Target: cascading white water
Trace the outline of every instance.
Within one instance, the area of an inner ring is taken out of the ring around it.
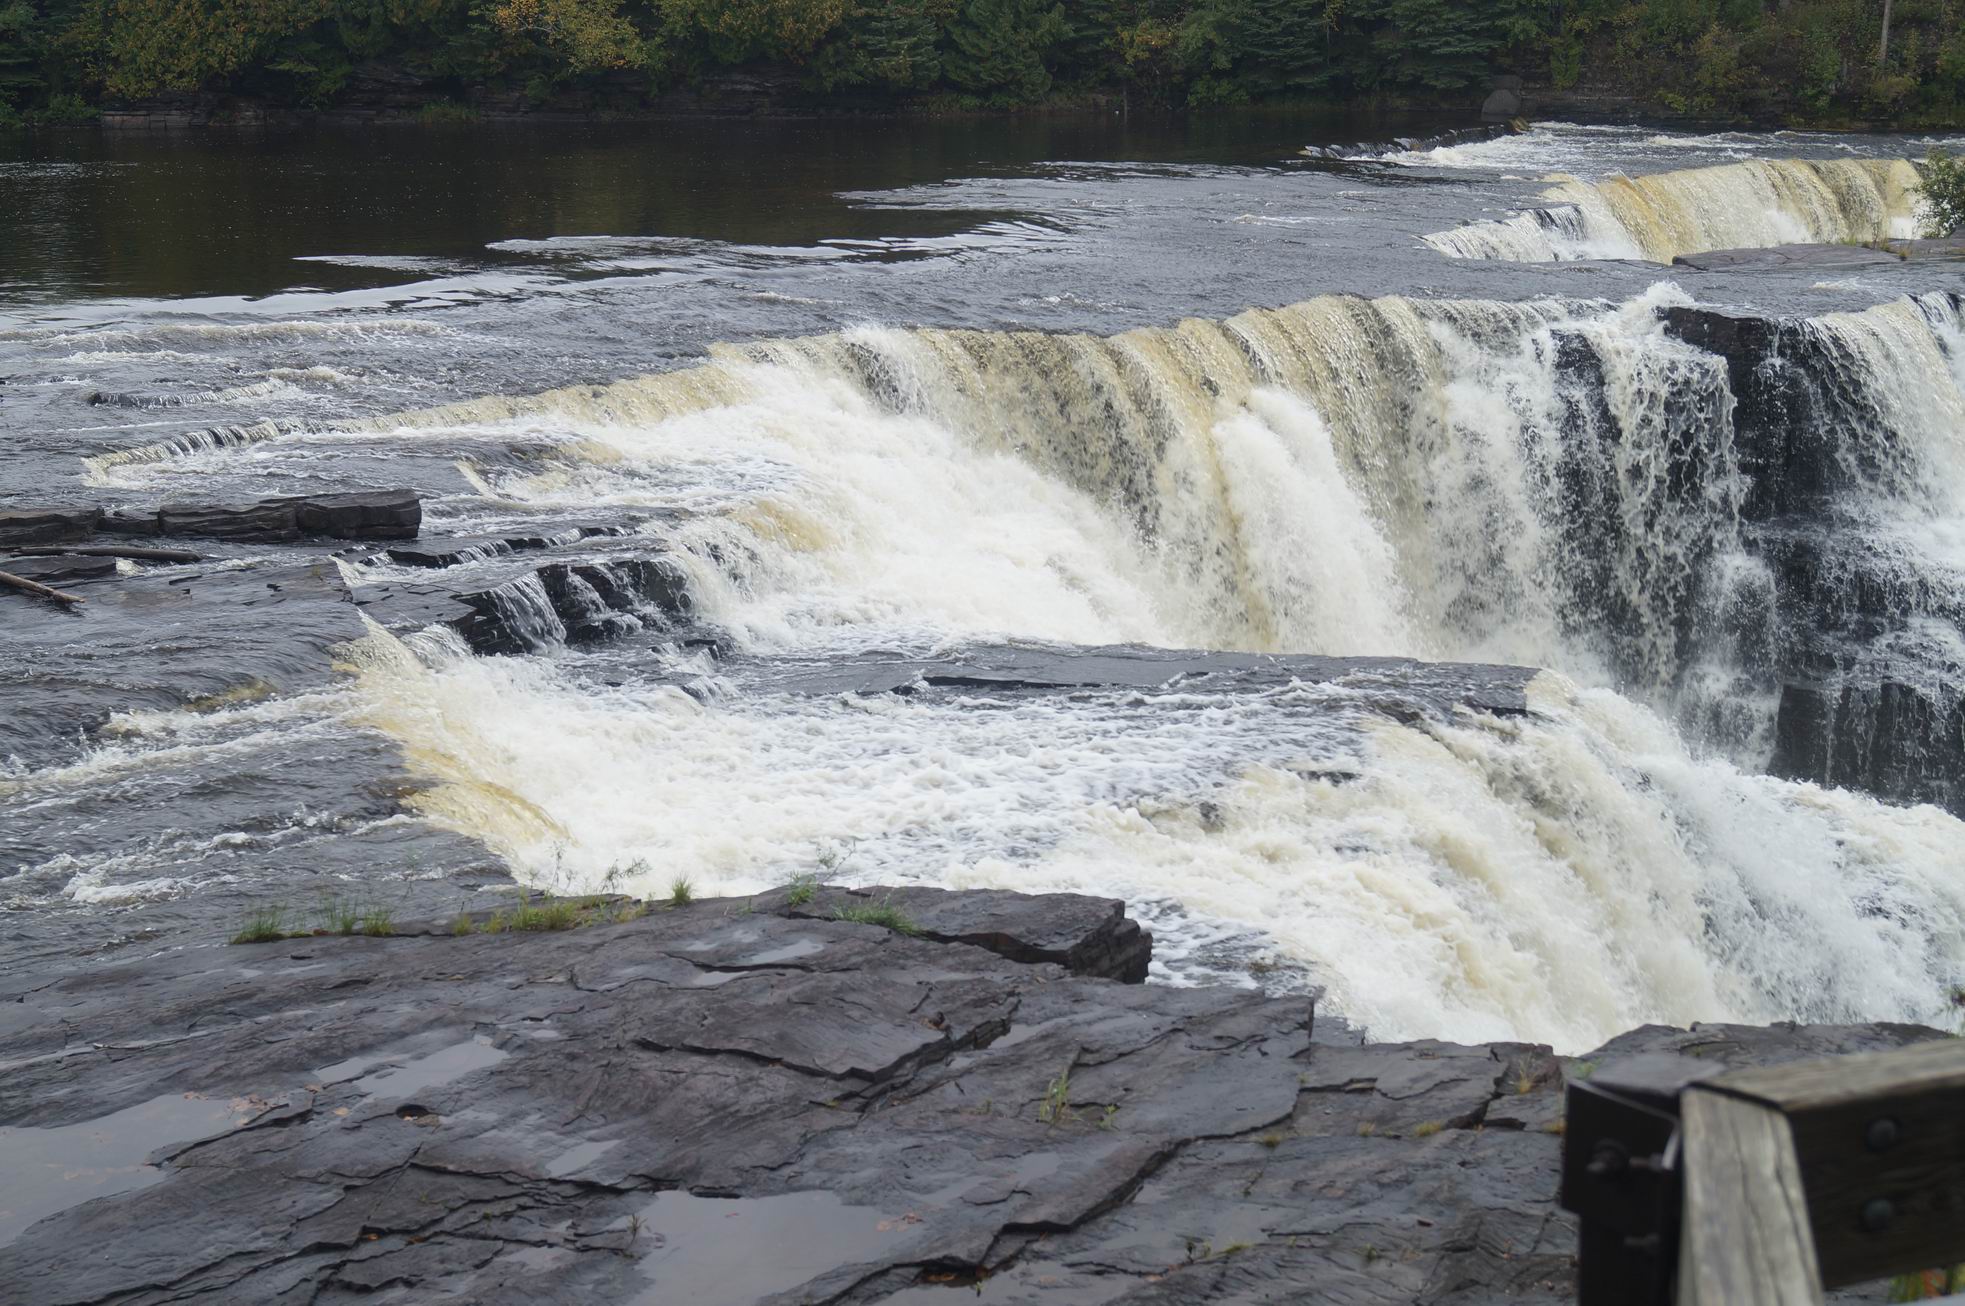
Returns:
[[[831,862],[835,878],[1117,894],[1161,928],[1160,957],[1178,973],[1223,930],[1260,931],[1276,959],[1304,964],[1329,988],[1328,1010],[1368,1024],[1377,1037],[1533,1038],[1578,1051],[1642,1021],[1944,1019],[1943,987],[1965,973],[1965,825],[1932,807],[1894,809],[1859,796],[1776,781],[1691,756],[1659,719],[1606,691],[1582,691],[1546,673],[1532,688],[1533,717],[1410,728],[1358,713],[1340,691],[1301,688],[1233,699],[1103,696],[993,708],[852,697],[703,703],[671,687],[621,688],[599,694],[547,661],[479,658],[426,646],[421,660],[380,634],[360,654],[368,719],[407,742],[413,764],[437,785],[416,800],[429,817],[477,836],[549,887],[663,894],[681,876],[702,892],[750,893]]]
[[[1908,238],[1916,235],[1918,171],[1902,160],[1749,160],[1723,165],[1593,181],[1567,179],[1541,193],[1550,204],[1503,220],[1478,222],[1423,237],[1427,244],[1452,257],[1522,261],[1593,259],[1641,259],[1668,264],[1678,256],[1714,250]]]
[[[543,471],[478,470],[487,493],[530,508],[691,508],[665,535],[686,556],[700,610],[751,650],[814,653],[1000,638],[1415,655],[1544,665],[1666,705],[1709,667],[1684,664],[1683,626],[1714,589],[1752,592],[1725,364],[1659,329],[1669,287],[1625,306],[1326,300],[1112,337],[875,329],[734,348],[689,371],[384,419],[373,430],[454,428],[557,441],[563,456]],[[669,687],[595,689],[552,660],[480,660],[428,639],[418,660],[378,633],[360,655],[368,714],[436,785],[418,800],[432,818],[485,839],[525,874],[562,888],[619,879],[650,893],[685,875],[703,892],[751,891],[849,848],[843,875],[1110,891],[1165,919],[1172,903],[1193,912],[1166,933],[1172,963],[1222,929],[1256,930],[1331,986],[1334,1007],[1386,1036],[1533,1037],[1579,1049],[1641,1020],[1943,1018],[1943,988],[1965,973],[1965,824],[1948,815],[1760,777],[1694,753],[1644,707],[1545,675],[1528,719],[1395,726],[1333,690],[1221,697],[1078,695],[989,708],[885,698],[692,697]],[[1901,334],[1941,360],[1938,317],[1896,304],[1819,327],[1852,340]],[[1878,460],[1871,492],[1911,501],[1930,463]],[[1923,383],[1957,404],[1956,378],[1943,366]]]
[[[1692,558],[1731,529],[1724,364],[1663,334],[1653,310],[1677,294],[1665,288],[1622,308],[1335,298],[1113,337],[876,329],[721,350],[702,368],[519,399],[500,397],[367,424],[365,431],[460,426],[559,440],[564,459],[543,472],[479,469],[487,495],[533,507],[687,508],[700,514],[678,538],[717,563],[699,569],[711,616],[769,643],[802,642],[830,629],[864,641],[887,617],[916,632],[1149,642],[1210,648],[1404,654],[1554,665],[1603,675],[1610,658],[1565,608],[1557,576],[1569,563],[1564,478],[1581,478],[1606,509],[1604,580],[1635,617],[1620,654],[1649,682],[1669,679],[1672,626]],[[1666,494],[1663,458],[1690,439],[1702,447],[1713,489],[1691,505]],[[1565,377],[1565,339],[1594,359],[1589,376]]]

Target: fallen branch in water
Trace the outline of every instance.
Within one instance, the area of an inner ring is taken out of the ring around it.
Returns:
[[[86,602],[81,597],[73,595],[4,571],[0,571],[0,585],[11,587],[36,596],[46,598],[67,605],[76,605]]]
[[[170,562],[205,562],[204,556],[191,550],[167,548],[111,545],[69,545],[65,546],[15,546],[10,551],[16,556],[53,556],[68,555],[121,558],[136,560]]]

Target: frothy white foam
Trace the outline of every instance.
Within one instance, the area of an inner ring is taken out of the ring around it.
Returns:
[[[990,706],[889,697],[698,701],[667,687],[595,691],[546,661],[437,656],[426,666],[378,636],[363,659],[373,722],[412,743],[412,763],[440,784],[418,800],[434,819],[485,838],[529,878],[560,889],[620,888],[655,895],[683,876],[701,893],[748,893],[837,859],[834,879],[1114,893],[1136,903],[1179,903],[1196,919],[1161,939],[1161,963],[1181,973],[1198,941],[1255,932],[1330,987],[1329,1007],[1386,1037],[1537,1038],[1577,1051],[1644,1020],[1941,1018],[1943,983],[1965,973],[1965,824],[1931,807],[1901,810],[1692,758],[1658,719],[1614,696],[1546,677],[1535,684],[1533,717],[1403,727],[1367,714],[1343,687],[1302,687],[1232,697],[1093,695]]]

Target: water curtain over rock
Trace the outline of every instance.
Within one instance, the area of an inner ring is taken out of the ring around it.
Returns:
[[[1637,259],[1667,263],[1680,256],[1716,250],[1813,243],[1860,243],[1916,236],[1918,171],[1903,160],[1746,160],[1738,163],[1595,181],[1564,179],[1541,194],[1550,203],[1503,220],[1477,222],[1424,237],[1427,244],[1452,257],[1522,261]]]

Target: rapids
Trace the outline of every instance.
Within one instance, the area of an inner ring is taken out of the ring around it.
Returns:
[[[1965,348],[1955,265],[1742,278],[1648,267],[1685,251],[1899,234],[1915,217],[1908,147],[1812,142],[1547,129],[1469,145],[1368,152],[1312,169],[1074,163],[889,193],[894,209],[1003,209],[963,238],[882,253],[650,247],[648,240],[499,242],[525,269],[370,291],[180,309],[69,304],[12,327],[6,347],[47,407],[88,386],[97,415],[22,441],[13,468],[54,469],[77,497],[137,503],[211,484],[234,494],[410,482],[430,492],[426,535],[465,542],[437,585],[486,593],[519,655],[484,656],[450,628],[368,616],[334,647],[340,674],[263,701],[126,711],[118,728],[0,769],[0,808],[38,821],[0,829],[0,892],[27,913],[100,912],[206,892],[223,876],[279,891],[283,860],[261,828],[258,860],[230,862],[235,809],[181,800],[199,767],[250,777],[257,759],[394,747],[399,810],[308,791],[295,842],[423,828],[484,847],[523,881],[565,891],[748,893],[813,870],[839,880],[1086,890],[1124,897],[1158,930],[1157,978],[1323,985],[1328,1009],[1388,1038],[1531,1039],[1582,1049],[1643,1021],[1946,1019],[1965,961]],[[1526,711],[1403,707],[1397,671],[1274,685],[1204,670],[1164,684],[1035,688],[979,679],[877,694],[844,687],[860,669],[1008,645],[1065,668],[1097,646],[1396,657],[1526,667]],[[596,563],[659,550],[686,581],[691,626],[619,609],[603,643],[579,642],[562,595],[487,539],[515,531],[555,536],[558,555]],[[432,579],[383,554],[348,551],[335,573],[358,603]],[[116,817],[100,793],[169,777],[174,816]],[[1513,171],[1559,168],[1572,178],[1534,195]],[[579,542],[590,522],[632,533]]]

